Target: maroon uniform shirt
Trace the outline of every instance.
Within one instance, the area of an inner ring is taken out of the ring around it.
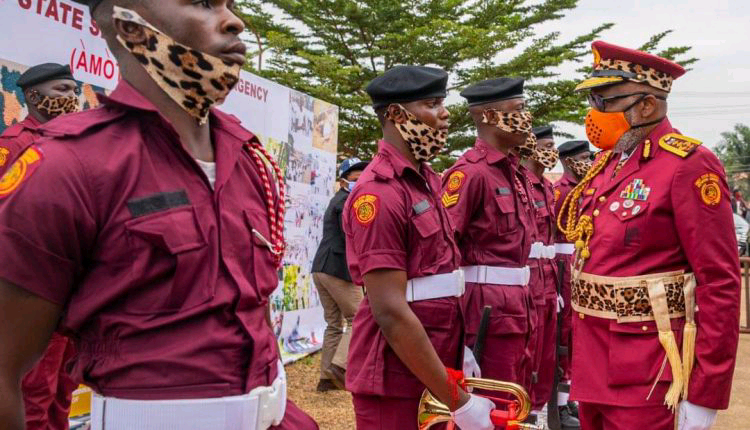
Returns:
[[[532,241],[533,220],[529,211],[530,199],[526,183],[519,172],[519,161],[517,157],[505,154],[491,147],[481,139],[477,139],[475,146],[467,151],[443,176],[443,203],[447,208],[455,226],[455,233],[462,256],[462,266],[482,265],[500,267],[517,268],[526,266]],[[466,344],[471,347],[475,344],[484,305],[493,306],[483,357],[481,359],[483,376],[527,385],[531,369],[529,343],[533,326],[531,311],[533,307],[529,286],[468,284],[463,303],[467,329]]]
[[[740,283],[738,255],[728,189],[723,168],[716,156],[706,148],[700,146],[684,158],[674,154],[659,145],[660,138],[676,132],[665,118],[634,151],[615,176],[615,168],[619,161],[617,153],[583,193],[582,213],[594,217],[594,234],[590,242],[591,257],[586,261],[582,271],[596,275],[620,277],[660,273],[681,270],[694,273],[696,277],[696,322],[698,329],[695,351],[695,363],[689,385],[688,401],[714,410],[728,407],[738,339]],[[572,398],[580,401],[621,406],[661,405],[672,378],[669,365],[664,371],[653,393],[647,397],[664,361],[665,352],[659,342],[655,322],[628,323],[574,314]],[[647,198],[625,205],[624,190],[636,188],[644,193],[648,187]],[[684,318],[671,320],[680,345]],[[651,154],[643,155],[648,141]]]
[[[5,171],[23,149],[34,141],[39,135],[38,129],[42,124],[29,114],[24,120],[9,127],[0,135],[0,174]]]
[[[573,254],[556,254],[556,262],[561,260],[563,267],[561,293],[563,300],[564,306],[561,312],[561,335],[560,344],[563,346],[570,346],[570,341],[572,334],[572,318],[573,314],[570,302],[571,298],[571,288],[570,279]],[[557,220],[561,206],[567,196],[577,184],[576,180],[571,174],[566,172],[554,185],[554,194],[555,212],[554,221],[556,228],[556,234],[555,243],[569,243],[564,234],[557,227]],[[571,364],[570,357],[573,349],[569,349],[568,356],[560,356],[560,365],[564,373],[563,378],[570,379]]]
[[[378,153],[359,178],[346,203],[343,214],[343,228],[346,235],[347,259],[353,283],[363,285],[362,276],[376,269],[388,269],[405,271],[408,279],[453,272],[459,267],[460,257],[454,240],[448,215],[439,201],[440,179],[425,162],[420,165],[419,171],[391,145],[380,140]],[[406,367],[387,343],[374,318],[366,296],[354,319],[347,371],[347,389],[357,395],[370,395],[418,399],[425,387]],[[451,297],[413,302],[409,305],[424,327],[438,355],[446,367],[459,368],[462,355],[463,320],[458,298]]]
[[[258,168],[241,146],[254,138],[234,117],[213,110],[210,121],[217,162],[216,189],[212,190],[204,173],[181,145],[177,134],[151,103],[123,80],[110,97],[99,96],[103,106],[46,123],[43,137],[18,158],[19,174],[2,180],[0,202],[0,277],[52,302],[65,306],[62,328],[76,336],[79,353],[74,374],[103,395],[131,399],[174,399],[239,395],[272,382],[277,372],[277,346],[265,317],[268,297],[279,281],[270,251],[253,239],[252,228],[270,238],[265,195]]]
[[[536,261],[541,271],[541,284],[535,284],[536,325],[534,349],[536,381],[530,393],[534,410],[541,409],[549,399],[553,388],[555,367],[555,359],[557,340],[557,269],[553,259],[541,258]],[[546,246],[555,245],[554,208],[552,185],[546,178],[538,178],[530,169],[526,169],[527,178],[531,184],[533,202],[533,206],[536,212],[536,227],[539,241]],[[533,278],[536,283],[540,282],[539,278]]]

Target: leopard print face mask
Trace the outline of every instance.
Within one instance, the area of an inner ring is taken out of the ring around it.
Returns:
[[[393,115],[389,109],[386,114],[387,119],[391,120],[395,125],[402,137],[408,144],[412,153],[417,161],[428,161],[435,157],[444,148],[447,138],[447,131],[433,128],[418,119],[410,112],[401,105],[397,105],[399,108],[399,113]]]
[[[559,151],[555,148],[539,148],[537,147],[534,151],[530,158],[533,160],[538,162],[546,168],[551,169],[555,167],[559,158]]]
[[[576,160],[568,159],[567,162],[568,167],[572,170],[574,174],[581,178],[585,177],[585,176],[591,168],[593,163],[588,160]]]
[[[78,97],[74,96],[68,96],[56,97],[44,96],[36,106],[39,111],[49,117],[54,118],[60,115],[78,112],[80,108]]]
[[[532,122],[533,118],[530,112],[526,111],[505,112],[493,109],[486,109],[483,113],[483,123],[492,125],[506,132],[516,134],[524,134],[528,137],[525,142],[516,148],[519,153],[522,157],[528,157],[532,156],[536,148],[536,138],[532,132]]]
[[[164,92],[202,125],[207,122],[210,107],[223,103],[239,79],[240,65],[227,62],[217,57],[200,52],[181,44],[158,30],[133,11],[115,6],[113,18],[142,25],[146,36],[145,42],[141,44],[128,43],[118,35],[117,40],[130,51]]]

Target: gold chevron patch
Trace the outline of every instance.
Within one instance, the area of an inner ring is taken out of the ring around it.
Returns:
[[[456,204],[457,204],[459,197],[459,193],[457,193],[453,195],[449,195],[448,192],[444,192],[441,199],[442,203],[445,208],[448,208]]]

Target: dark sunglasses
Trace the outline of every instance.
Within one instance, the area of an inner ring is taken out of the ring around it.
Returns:
[[[606,103],[615,100],[630,97],[636,95],[641,95],[641,97],[633,103],[622,111],[627,111],[645,98],[649,95],[653,95],[656,99],[666,100],[666,97],[655,95],[648,93],[644,92],[640,92],[625,94],[618,95],[606,97],[590,92],[588,95],[588,101],[591,106],[595,109],[601,112],[606,112]]]

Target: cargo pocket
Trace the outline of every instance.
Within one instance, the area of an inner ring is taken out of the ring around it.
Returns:
[[[132,258],[131,271],[131,286],[125,299],[125,312],[135,314],[150,314],[182,311],[205,303],[213,297],[215,284],[211,275],[208,246],[192,205],[133,219],[124,224]]]
[[[516,214],[515,199],[513,195],[504,195],[502,196],[495,196],[495,200],[499,213],[497,217],[497,233],[501,236],[513,233],[519,226],[519,216]]]
[[[421,270],[429,272],[437,263],[439,257],[446,251],[444,241],[438,239],[437,233],[440,231],[441,227],[438,217],[437,211],[433,208],[429,209],[418,215],[413,216],[411,221],[419,238],[416,242],[416,250],[418,266]]]
[[[654,321],[650,321],[638,323],[619,323],[611,320],[609,328],[608,385],[613,386],[646,385],[654,383],[664,364],[664,369],[659,377],[659,381],[672,381],[671,366],[665,360],[665,352],[658,339],[658,331]],[[681,345],[684,320],[675,318],[671,322],[678,344]]]
[[[248,269],[252,271],[256,284],[256,288],[262,297],[268,297],[278,287],[279,281],[279,274],[276,268],[275,261],[275,257],[268,245],[271,240],[270,227],[267,213],[263,210],[245,210],[244,213],[246,222],[250,233],[253,246],[251,247],[253,267]]]

